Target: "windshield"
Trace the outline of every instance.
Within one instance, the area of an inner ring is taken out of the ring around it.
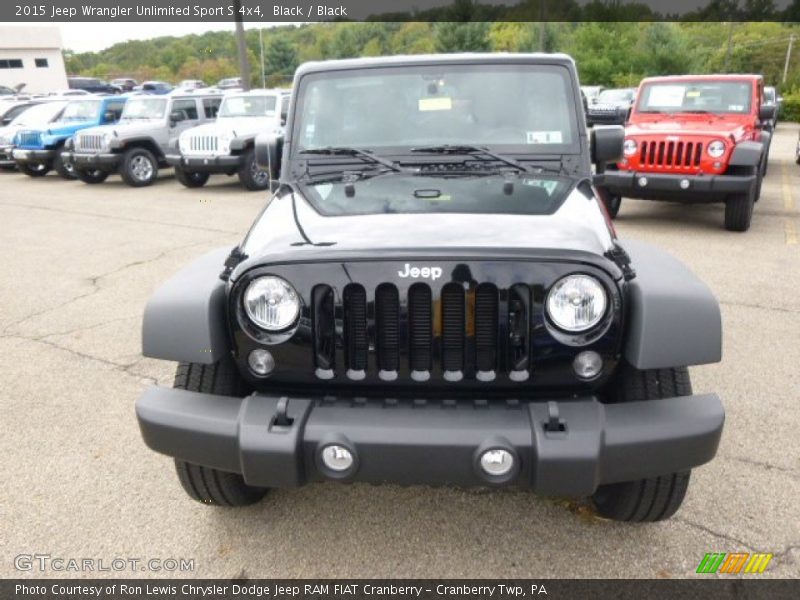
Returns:
[[[299,90],[294,133],[297,151],[334,146],[348,146],[375,150],[446,144],[465,144],[490,146],[527,153],[559,153],[571,149],[577,142],[574,99],[568,69],[559,66],[527,65],[454,65],[409,66],[315,73],[302,78]]]
[[[162,98],[131,98],[125,105],[121,119],[154,119],[163,117],[166,109],[167,100]]]
[[[632,90],[605,90],[598,95],[598,102],[602,103],[607,102],[611,103],[616,102],[629,102],[633,100],[634,94]]]
[[[752,86],[750,82],[736,81],[697,81],[695,82],[671,82],[646,84],[643,88],[637,110],[641,112],[663,112],[667,113],[680,112],[736,113],[743,114],[750,113]]]
[[[390,176],[380,176],[365,180],[359,183],[354,196],[348,193],[346,184],[339,182],[329,182],[305,185],[306,196],[320,213],[330,216],[403,213],[478,213],[531,215],[552,214],[562,203],[571,187],[571,182],[561,177],[538,175],[516,179],[510,190],[503,176],[449,178],[403,175]]]
[[[37,125],[50,122],[62,111],[66,103],[62,102],[57,102],[53,103],[48,103],[32,106],[16,117],[10,124],[16,126],[26,126]]]
[[[242,117],[275,116],[276,96],[249,96],[226,96],[218,112],[218,117]]]
[[[90,120],[96,118],[100,102],[99,100],[82,100],[71,102],[66,106],[60,120],[69,121],[81,121]]]

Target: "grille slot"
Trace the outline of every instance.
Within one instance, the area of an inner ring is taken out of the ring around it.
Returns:
[[[76,147],[81,150],[86,150],[97,151],[103,148],[103,136],[95,134],[80,134],[77,139]]]
[[[491,371],[495,369],[497,364],[498,326],[498,290],[493,284],[480,284],[477,288],[475,294],[475,338],[476,368],[480,371]]]
[[[189,138],[189,149],[191,153],[203,154],[208,153],[214,153],[218,151],[219,147],[219,142],[216,135],[191,135]]]
[[[384,371],[398,371],[400,364],[400,307],[398,289],[392,284],[382,284],[377,287],[375,298],[376,348],[378,368]]]
[[[409,363],[411,371],[429,371],[432,367],[432,298],[431,291],[425,284],[414,284],[409,288],[408,299],[409,321]]]
[[[41,145],[40,142],[41,137],[39,132],[28,132],[25,131],[18,133],[18,145],[21,146],[37,147]]]
[[[332,371],[335,367],[335,329],[334,296],[332,288],[327,285],[318,285],[312,291],[312,321],[314,356],[314,365],[318,373],[324,372],[325,375],[332,376]]]
[[[364,287],[358,284],[348,284],[344,289],[343,295],[344,303],[345,361],[348,371],[355,374],[365,371],[367,367],[368,344],[367,323],[367,308],[366,293]]]
[[[641,166],[653,167],[691,168],[699,166],[702,155],[703,143],[693,142],[672,141],[668,142],[660,141],[643,141],[640,148],[639,159]]]
[[[520,372],[527,371],[530,361],[529,349],[530,345],[529,333],[530,329],[530,290],[524,285],[514,285],[509,289],[508,308],[508,370]]]
[[[456,283],[449,283],[443,287],[441,297],[441,342],[442,366],[443,370],[457,372],[463,370],[464,362],[464,354],[466,321],[465,296],[463,287]]]

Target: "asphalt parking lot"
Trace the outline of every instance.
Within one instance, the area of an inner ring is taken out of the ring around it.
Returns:
[[[691,577],[706,552],[769,552],[775,555],[763,576],[800,577],[800,250],[800,167],[793,162],[799,126],[781,122],[773,143],[769,170],[749,233],[739,234],[724,231],[722,205],[686,206],[625,200],[616,224],[620,235],[658,243],[682,259],[711,286],[721,302],[724,322],[724,362],[691,369],[695,392],[717,391],[727,408],[727,422],[717,459],[694,472],[685,506],[667,523],[631,526],[600,520],[584,503],[539,497],[520,491],[475,491],[385,486],[317,484],[297,490],[272,492],[259,505],[234,511],[193,504],[179,487],[170,459],[147,450],[140,438],[132,405],[146,384],[171,384],[175,364],[142,358],[140,351],[140,320],[147,297],[162,281],[205,250],[238,242],[264,203],[264,195],[244,192],[236,180],[216,175],[203,190],[183,189],[167,170],[153,188],[129,189],[115,175],[103,186],[61,181],[55,174],[34,181],[19,173],[0,173],[0,227],[4,260],[0,262],[0,381],[3,430],[0,453],[4,481],[0,489],[0,576],[59,576],[61,572],[21,573],[14,568],[14,556],[38,553],[67,558],[187,558],[195,560],[195,571],[173,575],[210,577]],[[96,577],[96,571],[66,575]]]

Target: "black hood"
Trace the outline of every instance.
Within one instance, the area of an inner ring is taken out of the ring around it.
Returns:
[[[416,256],[434,253],[438,255],[471,255],[483,257],[523,256],[527,253],[562,251],[582,253],[601,257],[613,247],[614,235],[596,199],[580,188],[572,188],[550,213],[533,215],[507,214],[416,213],[365,214],[341,216],[324,216],[308,201],[300,189],[285,186],[271,200],[254,224],[242,245],[242,252],[246,258],[234,272],[233,277],[247,269],[265,263],[344,259]]]

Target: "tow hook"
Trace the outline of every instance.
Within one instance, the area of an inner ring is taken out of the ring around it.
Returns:
[[[287,415],[289,398],[283,395],[278,401],[276,408],[276,412],[271,424],[270,430],[275,431],[278,427],[278,430],[287,429],[292,426],[294,420]]]
[[[558,403],[554,401],[548,401],[548,420],[544,424],[544,431],[550,433],[566,433],[566,425],[564,420],[560,418],[559,412]]]

